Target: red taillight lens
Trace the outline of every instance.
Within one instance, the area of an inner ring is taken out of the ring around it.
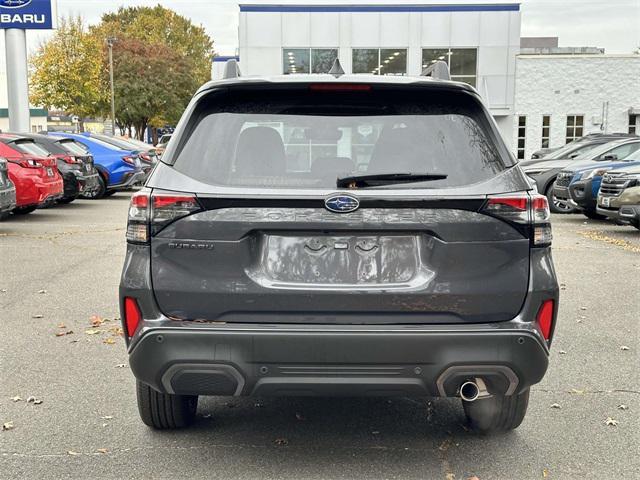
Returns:
[[[41,168],[42,164],[36,160],[34,159],[26,159],[20,158],[22,159],[6,159],[10,162],[18,165],[25,168]]]
[[[124,309],[126,332],[127,336],[130,338],[134,335],[142,319],[142,316],[136,300],[131,297],[124,297]]]
[[[314,84],[310,84],[308,88],[312,91],[342,92],[365,91],[371,91],[371,85],[365,84],[334,83],[318,83]]]
[[[141,159],[145,161],[150,163],[151,162],[151,158],[148,153],[140,153],[139,156]]]
[[[132,196],[129,211],[126,239],[131,243],[148,244],[151,235],[157,233],[173,221],[200,210],[201,208],[195,196],[190,194],[155,193],[151,194],[149,190],[143,189]]]
[[[542,247],[551,245],[552,237],[550,221],[550,212],[547,199],[545,196],[537,194],[532,196],[526,195],[502,196],[496,196],[490,197],[482,211],[496,217],[512,222],[523,225],[531,225],[531,234],[533,246]]]
[[[65,162],[71,164],[75,164],[82,163],[77,158],[69,155],[66,155],[61,157],[61,159]]]
[[[134,156],[123,156],[122,159],[125,162],[131,165],[135,166],[136,162],[136,157]]]
[[[554,300],[545,300],[542,304],[538,312],[536,319],[539,325],[542,334],[546,341],[550,340],[553,324]]]

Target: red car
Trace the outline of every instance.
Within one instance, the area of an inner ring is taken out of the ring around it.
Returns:
[[[54,202],[63,196],[63,181],[57,169],[55,157],[40,157],[22,153],[0,142],[0,157],[7,159],[9,177],[16,187],[16,207],[13,211],[14,214],[24,214],[32,212],[37,208]]]

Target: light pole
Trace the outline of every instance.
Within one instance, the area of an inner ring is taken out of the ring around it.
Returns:
[[[113,46],[117,39],[114,37],[107,37],[107,43],[109,51],[109,59],[110,79],[111,105],[112,134],[115,135],[115,103],[114,80],[113,57]]]

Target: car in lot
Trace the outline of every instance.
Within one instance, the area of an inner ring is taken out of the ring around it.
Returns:
[[[55,158],[57,168],[63,179],[63,197],[57,202],[62,203],[70,203],[82,194],[90,195],[99,188],[97,171],[93,168],[93,160],[91,156],[73,154],[73,150],[65,149],[62,140],[39,134],[2,134],[0,140],[10,146],[24,153],[28,153],[42,157],[49,156]]]
[[[162,156],[168,145],[168,144],[172,137],[172,134],[163,134],[159,139],[157,144],[156,145],[156,149],[158,153],[159,156]]]
[[[100,140],[122,149],[131,151],[137,154],[141,161],[143,169],[147,172],[149,172],[157,160],[157,156],[155,147],[141,142],[134,143],[131,139],[124,139],[124,138],[107,135],[91,133],[91,134],[85,133],[83,134]]]
[[[16,200],[15,207],[12,211],[13,214],[28,214],[40,207],[49,206],[63,197],[63,181],[57,169],[55,159],[50,157],[41,157],[19,151],[0,141],[0,156],[6,160],[9,178],[15,187]]]
[[[14,184],[9,178],[7,162],[6,159],[0,157],[0,220],[4,220],[16,206],[16,193]]]
[[[74,140],[84,148],[85,152],[93,157],[95,167],[99,174],[98,182],[99,186],[97,191],[93,198],[99,198],[110,195],[119,190],[127,190],[140,185],[146,180],[147,174],[142,167],[140,159],[135,151],[121,149],[98,139],[79,134],[52,132],[48,135],[57,138],[65,138]]]
[[[550,215],[546,197],[537,194],[509,152],[479,94],[467,84],[422,77],[304,75],[226,80],[208,83],[198,90],[185,112],[173,140],[142,190],[132,195],[126,235],[127,251],[120,283],[120,305],[131,370],[136,379],[139,412],[144,423],[158,429],[182,427],[193,421],[199,395],[389,395],[460,397],[471,426],[485,433],[515,429],[525,416],[531,386],[541,380],[547,369],[558,306],[558,286],[552,259]]]
[[[622,167],[609,171],[603,177],[597,200],[597,213],[619,222],[628,223],[640,231],[640,165]]]
[[[627,156],[640,145],[640,137],[635,136],[619,136],[615,139],[602,143],[589,143],[590,147],[584,150],[580,155],[553,159],[546,157],[537,161],[519,162],[524,171],[536,184],[538,191],[546,196],[550,204],[551,211],[555,213],[569,213],[576,210],[569,202],[568,190],[557,190],[556,186],[568,188],[567,180],[563,179],[560,185],[556,185],[556,179],[559,173],[575,162],[590,162],[607,161]],[[555,156],[557,151],[550,155]],[[599,141],[603,138],[598,136]],[[562,194],[559,198],[558,193]]]
[[[639,149],[640,149],[640,136],[635,138],[621,139],[604,144],[590,150],[576,158],[572,161],[568,161],[566,166],[558,173],[556,179],[553,184],[552,189],[554,199],[564,204],[572,205],[569,189],[570,184],[575,178],[576,171],[586,168],[588,169],[595,168],[599,166],[605,169],[614,168],[624,159]],[[595,205],[587,205],[587,208],[581,209],[584,214],[590,218],[600,218],[595,209]],[[597,197],[597,190],[595,194]]]
[[[608,171],[623,167],[630,168],[640,165],[640,148],[633,153],[623,159],[599,162],[595,166],[593,161],[581,164],[573,164],[565,170],[561,171],[557,176],[555,189],[563,192],[555,194],[559,197],[564,197],[568,193],[570,203],[581,211],[589,218],[595,219],[604,218],[596,212],[597,204],[597,197],[601,184],[603,175]],[[560,186],[565,184],[569,181],[568,187]]]

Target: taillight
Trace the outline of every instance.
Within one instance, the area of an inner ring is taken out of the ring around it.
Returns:
[[[36,160],[34,159],[8,159],[9,162],[19,165],[22,167],[27,168],[41,168],[42,164]]]
[[[135,166],[136,162],[136,156],[123,156],[122,159],[124,162],[129,164]]]
[[[65,162],[69,164],[78,164],[82,162],[77,158],[69,155],[66,155],[61,157],[61,159]]]
[[[174,193],[166,192],[150,194],[150,191],[142,189],[131,197],[126,238],[130,243],[148,243],[151,235],[155,234],[174,221],[201,210],[200,206],[195,196],[191,194]]]
[[[548,341],[550,340],[552,331],[553,324],[554,300],[545,300],[542,304],[538,312],[536,319],[543,337]]]
[[[124,297],[124,322],[126,329],[126,335],[130,338],[134,335],[142,319],[142,316],[137,302],[134,298],[130,297]]]
[[[550,221],[550,212],[547,198],[543,195],[536,194],[531,196],[527,195],[497,196],[493,196],[488,199],[482,211],[496,217],[525,226],[531,226],[531,233],[533,246],[542,247],[551,245],[552,239],[552,235]]]
[[[143,160],[150,163],[151,162],[151,158],[148,153],[147,153],[144,152],[139,154],[139,157]]]

